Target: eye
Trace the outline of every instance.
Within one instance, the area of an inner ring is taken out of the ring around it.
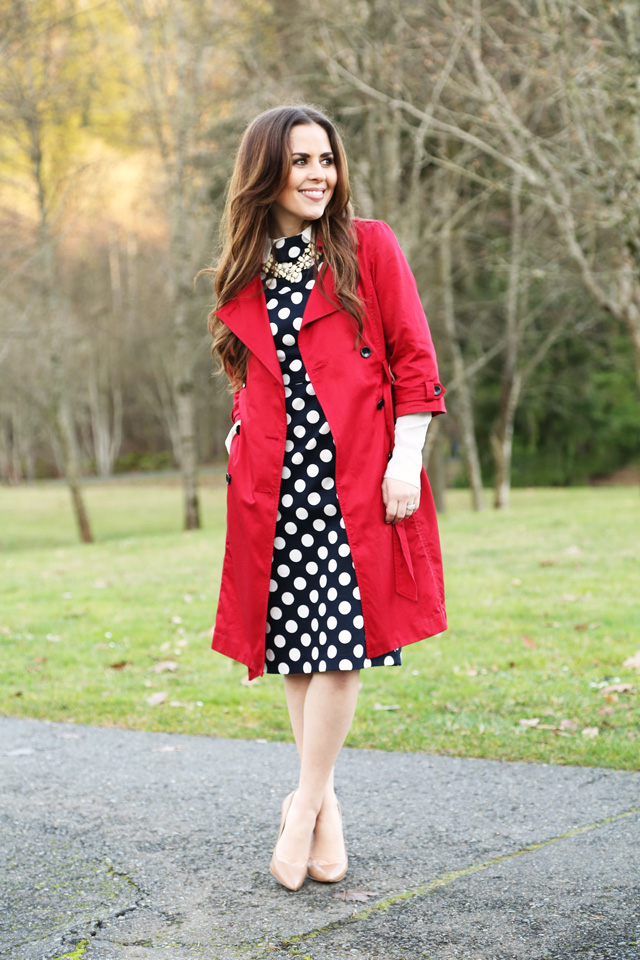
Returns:
[[[293,159],[293,165],[301,165],[305,163],[305,158],[301,157],[300,157]]]
[[[334,158],[332,157],[326,157],[321,161],[327,166],[332,166],[334,162]]]

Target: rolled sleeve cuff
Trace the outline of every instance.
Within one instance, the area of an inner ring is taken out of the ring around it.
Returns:
[[[404,386],[396,383],[393,384],[394,403],[394,411],[396,417],[422,411],[430,412],[435,416],[446,412],[444,397],[446,391],[443,385],[436,381],[425,381]]]

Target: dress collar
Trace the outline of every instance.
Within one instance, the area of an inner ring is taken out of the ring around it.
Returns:
[[[267,236],[263,252],[262,262],[265,263],[270,255],[272,246],[278,239],[289,239],[287,238],[271,238]],[[312,228],[309,224],[302,232],[300,235],[307,244],[312,238]]]

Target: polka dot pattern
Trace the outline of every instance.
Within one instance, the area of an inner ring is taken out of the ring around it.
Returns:
[[[346,531],[338,502],[335,480],[335,447],[330,428],[304,366],[297,342],[304,310],[314,284],[313,268],[307,269],[298,283],[270,278],[264,283],[267,310],[285,387],[287,433],[271,573],[266,631],[266,672],[285,674],[359,669],[373,666],[401,664],[400,648],[375,658],[367,659],[361,601]],[[306,243],[301,235],[276,241],[273,254],[281,263],[296,258]]]

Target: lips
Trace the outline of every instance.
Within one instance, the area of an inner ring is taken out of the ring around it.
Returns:
[[[322,200],[326,191],[323,189],[316,189],[314,190],[300,190],[299,192],[304,196],[309,199],[316,201]]]

